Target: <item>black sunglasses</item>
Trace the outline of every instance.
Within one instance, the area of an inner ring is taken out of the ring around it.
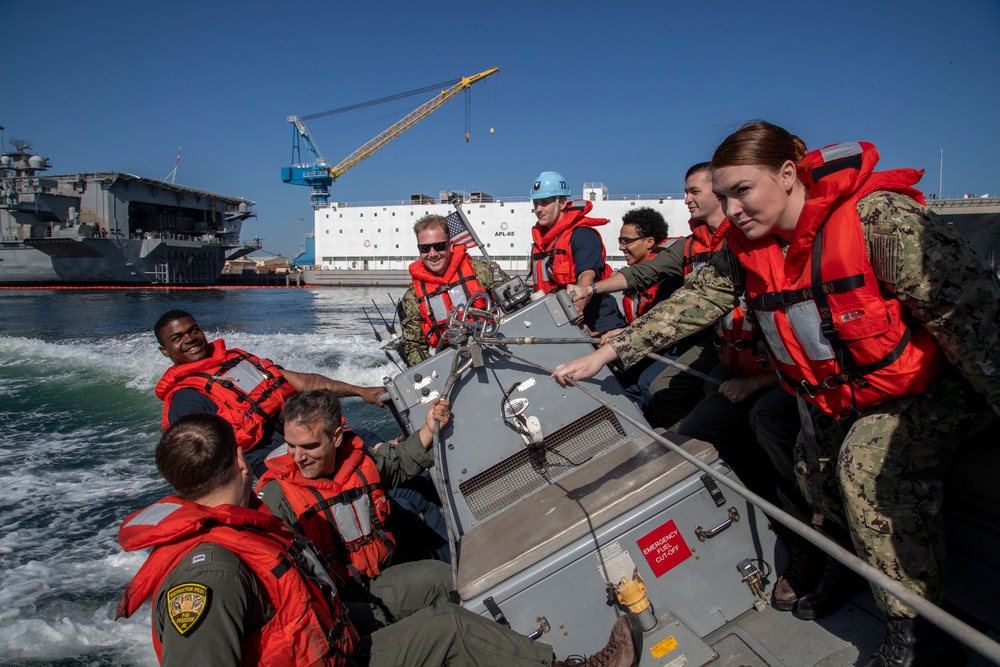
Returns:
[[[421,254],[425,254],[429,253],[432,248],[438,252],[444,252],[448,246],[449,242],[445,241],[441,242],[422,244],[418,244],[418,249]]]
[[[629,245],[637,241],[648,237],[627,237],[620,236],[618,239],[619,245]]]

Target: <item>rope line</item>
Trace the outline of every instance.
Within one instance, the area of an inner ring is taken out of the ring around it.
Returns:
[[[567,377],[569,384],[612,411],[655,440],[751,503],[769,516],[777,520],[801,537],[831,556],[848,568],[901,600],[937,626],[968,646],[996,663],[1000,665],[1000,644],[911,590],[796,518],[696,458],[643,423],[580,384]],[[551,375],[554,370],[491,345],[486,345],[487,349],[533,367]]]

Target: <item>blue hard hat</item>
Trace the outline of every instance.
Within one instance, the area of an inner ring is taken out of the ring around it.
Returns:
[[[566,181],[560,173],[552,171],[547,171],[541,173],[534,182],[530,196],[532,200],[553,197],[569,197],[571,194]]]

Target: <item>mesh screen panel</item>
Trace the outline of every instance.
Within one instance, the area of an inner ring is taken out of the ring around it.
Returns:
[[[626,434],[613,412],[605,407],[601,407],[546,437],[541,445],[523,450],[460,484],[459,488],[475,517],[480,520],[503,509],[535,490],[584,463],[595,455],[610,448],[623,440]]]

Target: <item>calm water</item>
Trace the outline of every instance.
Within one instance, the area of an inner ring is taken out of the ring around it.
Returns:
[[[130,619],[113,622],[114,609],[123,588],[145,558],[144,552],[125,554],[115,542],[119,523],[127,514],[170,492],[156,472],[151,455],[160,431],[161,402],[152,394],[154,385],[170,362],[159,353],[150,328],[161,313],[174,307],[190,311],[211,338],[224,337],[228,346],[245,348],[295,371],[316,372],[358,385],[375,385],[395,370],[379,350],[361,308],[375,299],[385,315],[393,312],[385,289],[213,289],[205,290],[0,290],[0,487],[5,491],[0,498],[0,663],[24,665],[157,665],[150,643],[148,604]],[[395,430],[388,413],[351,398],[344,403],[348,419],[391,437]],[[394,289],[391,297],[398,299],[403,289]]]

